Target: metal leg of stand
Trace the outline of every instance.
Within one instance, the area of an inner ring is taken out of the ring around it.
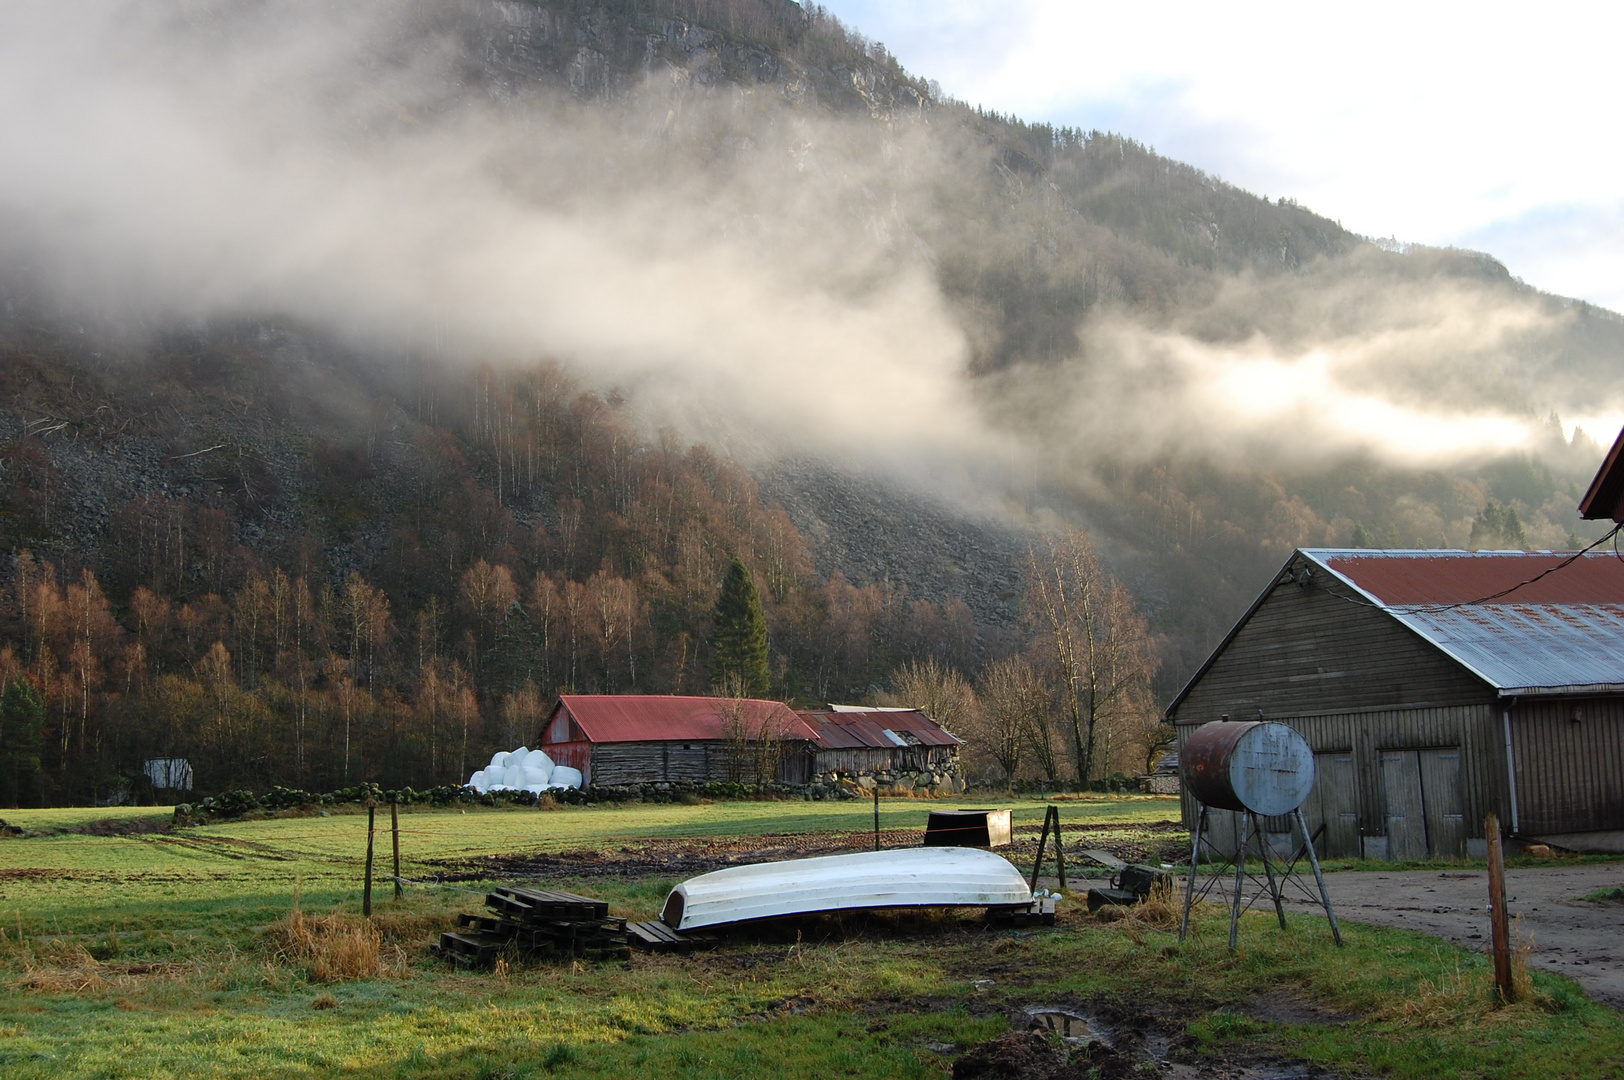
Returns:
[[[1262,857],[1269,890],[1274,904],[1281,929],[1286,929],[1286,921],[1284,916],[1281,889],[1273,872],[1268,850],[1268,836],[1255,812],[1252,816],[1260,842],[1260,852]]]
[[[1294,812],[1303,831],[1308,855],[1318,886],[1323,905],[1329,922],[1335,944],[1340,948],[1344,945],[1337,920],[1332,909],[1322,870],[1316,855],[1303,813],[1300,807]]]
[[[1179,937],[1181,943],[1185,940],[1187,933],[1196,885],[1197,871],[1201,841],[1207,813],[1206,807],[1202,806],[1199,810],[1192,841],[1192,854]]]
[[[1249,839],[1250,821],[1251,814],[1242,817],[1240,839],[1236,855],[1236,873],[1231,924],[1229,938],[1229,949],[1233,951],[1237,948],[1238,934],[1238,922],[1242,908],[1242,892],[1246,854],[1245,849]]]

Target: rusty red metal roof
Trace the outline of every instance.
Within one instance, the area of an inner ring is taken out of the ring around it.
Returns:
[[[657,695],[563,695],[554,711],[566,710],[587,740],[596,743],[727,739],[727,708],[735,699]],[[783,702],[745,699],[746,720],[751,729],[759,731],[763,722],[771,724],[785,740],[811,740],[815,737],[811,728]]]
[[[1624,461],[1620,460],[1624,452],[1624,429],[1620,433],[1610,449],[1579,506],[1581,517],[1588,520],[1609,519],[1624,523]]]
[[[891,749],[907,745],[941,746],[959,745],[961,741],[919,710],[877,710],[873,711],[822,711],[802,712],[798,714],[814,733],[818,747],[829,749],[870,748]]]
[[[1563,568],[1556,569],[1571,553],[1530,552],[1402,551],[1362,549],[1305,549],[1301,552],[1383,606],[1450,605],[1485,602],[1496,604],[1624,604],[1624,563],[1609,550],[1582,556]],[[1552,571],[1538,581],[1517,586],[1548,570]]]

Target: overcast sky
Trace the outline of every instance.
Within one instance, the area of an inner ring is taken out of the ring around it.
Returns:
[[[1362,234],[1489,251],[1532,285],[1624,311],[1624,145],[1619,136],[1617,71],[1624,5],[1574,4],[1531,7],[1428,3],[1342,5],[1169,3],[1155,5],[1041,0],[823,0],[843,22],[888,47],[912,73],[935,80],[953,97],[1029,120],[1119,132],[1258,194],[1290,197]]]

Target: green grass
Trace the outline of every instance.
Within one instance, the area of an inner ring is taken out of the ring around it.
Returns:
[[[1185,946],[1171,932],[1094,921],[1071,903],[1057,929],[989,934],[972,917],[947,914],[860,917],[804,923],[802,941],[785,931],[748,937],[691,958],[635,956],[629,964],[537,964],[499,973],[455,973],[430,956],[426,946],[458,911],[481,908],[482,884],[413,887],[399,904],[380,886],[376,920],[401,961],[384,977],[322,985],[269,948],[265,928],[288,915],[297,893],[305,911],[357,910],[366,814],[244,820],[166,834],[104,836],[44,830],[82,828],[110,812],[20,811],[6,817],[39,835],[0,840],[0,1071],[4,1077],[411,1077],[943,1077],[953,1053],[1006,1030],[1007,1011],[1025,1003],[1060,1000],[1142,1010],[1202,1052],[1298,1056],[1341,1070],[1397,1076],[1604,1077],[1624,1072],[1624,1027],[1617,1012],[1588,1003],[1569,981],[1536,973],[1537,1002],[1494,1010],[1485,959],[1415,934],[1349,924],[1346,950],[1334,949],[1322,921],[1296,915],[1285,933],[1260,916],[1247,916],[1238,954],[1227,952],[1225,913],[1202,911]],[[420,860],[597,846],[614,849],[664,837],[869,830],[872,804],[786,802],[403,813],[402,840],[409,876],[429,870]],[[1176,816],[1175,799],[1097,799],[1062,803],[1068,836],[1092,826],[1129,826]],[[618,915],[652,917],[672,882],[653,876],[560,883],[608,899]],[[1280,1001],[1326,1004],[1347,1014],[1345,1024],[1277,1022],[1260,1003]],[[882,828],[922,827],[931,803],[882,802]],[[1018,826],[1041,821],[1042,803],[1014,800]]]

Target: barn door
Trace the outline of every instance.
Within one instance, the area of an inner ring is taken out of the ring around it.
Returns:
[[[1449,747],[1418,751],[1429,855],[1435,857],[1464,857],[1466,853],[1466,832],[1462,801],[1461,758],[1459,748]]]
[[[1428,857],[1427,835],[1420,764],[1417,750],[1384,750],[1379,753],[1381,779],[1386,807],[1386,818],[1388,841],[1388,858],[1395,860],[1420,860]]]
[[[1313,794],[1303,809],[1311,831],[1316,833],[1324,826],[1323,838],[1316,840],[1316,849],[1322,857],[1358,857],[1361,853],[1358,813],[1358,793],[1355,783],[1354,763],[1352,752],[1321,752],[1315,755],[1316,780]]]

